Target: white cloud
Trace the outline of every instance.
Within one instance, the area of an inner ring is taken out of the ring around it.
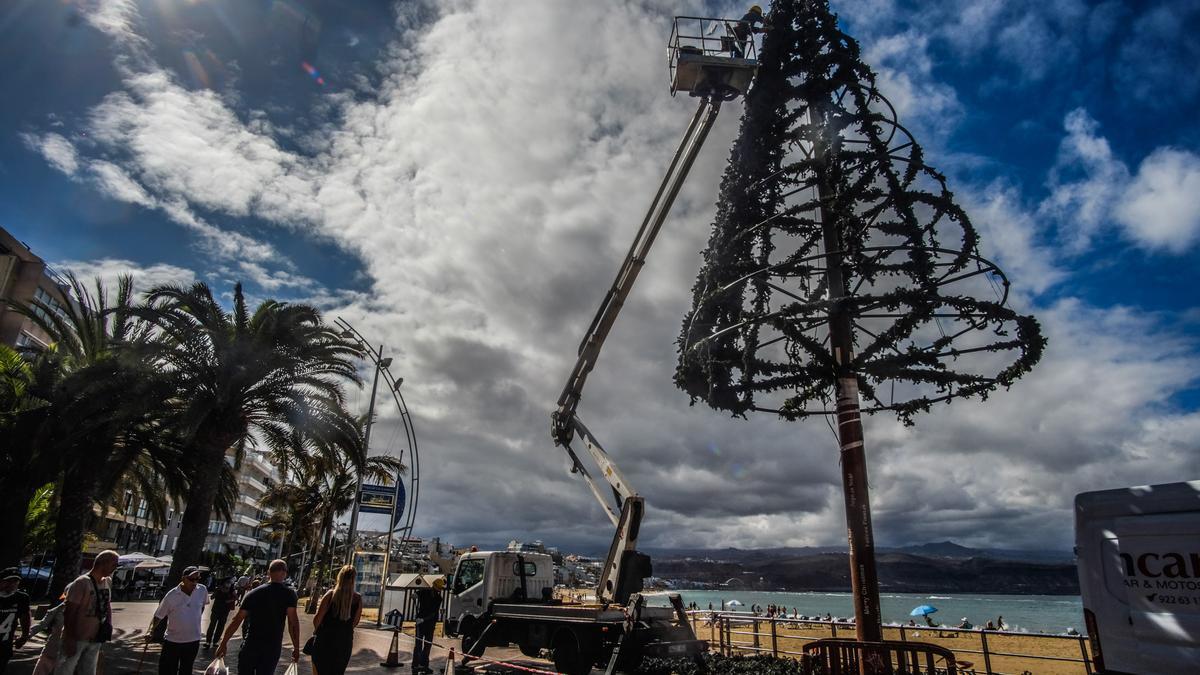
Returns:
[[[40,137],[33,134],[23,134],[22,137],[27,147],[38,152],[57,170],[69,176],[74,175],[79,168],[78,156],[73,145],[62,135],[55,133],[48,133]]]
[[[1051,176],[1051,193],[1041,204],[1041,213],[1058,221],[1060,234],[1068,249],[1077,253],[1086,250],[1091,244],[1093,239],[1108,223],[1113,207],[1129,177],[1127,166],[1115,157],[1107,140],[1098,134],[1099,125],[1084,109],[1075,109],[1066,116],[1064,123],[1067,134],[1060,144],[1058,160]]]
[[[1191,249],[1200,238],[1200,205],[1195,196],[1200,188],[1200,156],[1182,149],[1167,147],[1158,148],[1145,158],[1132,177],[1126,164],[1115,156],[1108,142],[1099,132],[1099,125],[1084,109],[1075,109],[1066,116],[1064,123],[1067,134],[1060,145],[1057,163],[1051,177],[1051,193],[1040,205],[1040,213],[1057,221],[1060,235],[1071,252],[1078,253],[1088,249],[1095,238],[1107,228],[1117,227],[1125,237],[1146,250],[1180,254]]]
[[[192,270],[164,263],[142,265],[126,259],[103,258],[94,260],[68,260],[56,262],[52,265],[58,269],[71,271],[90,287],[93,279],[98,277],[110,293],[116,288],[118,277],[125,275],[132,276],[135,292],[142,292],[154,287],[166,284],[187,285],[196,282],[196,274]]]
[[[1159,148],[1142,161],[1135,176],[1125,189],[1115,214],[1118,221],[1138,244],[1146,248],[1164,250],[1171,253],[1180,254],[1190,250],[1200,238],[1200,157],[1193,153],[1173,148]]]
[[[149,207],[155,206],[156,202],[141,185],[133,180],[119,167],[113,163],[102,160],[96,160],[89,163],[89,167],[101,192],[117,200]]]

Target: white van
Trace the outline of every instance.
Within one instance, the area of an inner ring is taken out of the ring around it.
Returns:
[[[1076,553],[1085,621],[1098,673],[1200,673],[1200,480],[1160,485],[1133,487],[1085,493],[1076,496]]]

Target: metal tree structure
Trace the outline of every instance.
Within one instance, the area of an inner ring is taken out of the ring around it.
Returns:
[[[861,413],[891,412],[908,425],[916,413],[953,398],[985,397],[997,387],[1007,387],[1036,364],[1045,345],[1037,322],[1006,307],[1009,283],[999,268],[979,255],[977,233],[947,188],[943,175],[925,163],[921,147],[898,121],[892,105],[876,90],[873,71],[860,60],[858,43],[840,31],[826,0],[776,0],[770,14],[758,72],[722,184],[718,212],[694,289],[694,304],[683,324],[676,384],[695,398],[742,417],[751,411],[771,412],[790,420],[812,415],[837,415],[858,640],[877,641],[882,638]]]

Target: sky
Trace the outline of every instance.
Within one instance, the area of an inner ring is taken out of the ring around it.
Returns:
[[[204,280],[227,301],[239,280],[252,298],[310,303],[348,321],[393,358],[419,442],[421,485],[414,535],[486,547],[535,538],[568,550],[606,548],[613,528],[549,434],[550,416],[584,331],[617,270],[697,102],[669,94],[665,52],[673,15],[741,16],[743,5],[695,0],[352,2],[329,0],[12,0],[0,6],[0,224],[58,269],[108,279],[131,272],[141,287]],[[888,547],[947,539],[973,546],[1067,550],[1073,544],[1073,497],[1087,490],[1200,478],[1200,310],[1194,290],[1200,282],[1200,130],[1195,121],[1200,85],[1200,1],[979,0],[931,3],[890,0],[833,0],[843,30],[858,39],[880,86],[981,233],[980,253],[1002,266],[1012,283],[1011,306],[1040,320],[1049,345],[1035,372],[986,400],[939,405],[908,428],[885,416],[867,419],[865,433],[876,543]],[[736,100],[724,107],[588,383],[579,413],[647,503],[642,546],[699,548],[837,545],[846,537],[836,443],[823,420],[737,419],[690,402],[672,383],[678,334],[715,214],[714,202],[742,110]],[[399,451],[397,411],[384,407],[372,440],[373,452]],[[365,409],[368,392],[355,388],[349,401]]]

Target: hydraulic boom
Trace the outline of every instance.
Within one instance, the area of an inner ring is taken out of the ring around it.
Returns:
[[[603,345],[646,260],[647,255],[720,111],[722,97],[709,94],[703,96],[614,281],[604,298],[578,349],[578,358],[558,400],[558,406],[552,416],[552,435],[556,444],[563,447],[572,461],[572,472],[581,473],[617,529],[599,579],[597,598],[599,602],[624,604],[631,594],[641,589],[641,579],[649,574],[648,558],[636,552],[638,532],[643,513],[643,500],[629,484],[596,438],[581,422],[576,413],[586,379],[593,368]],[[581,438],[587,451],[612,491],[615,503],[606,498],[601,487],[588,471],[570,444],[577,437]],[[631,575],[635,571],[644,572],[639,576]]]

